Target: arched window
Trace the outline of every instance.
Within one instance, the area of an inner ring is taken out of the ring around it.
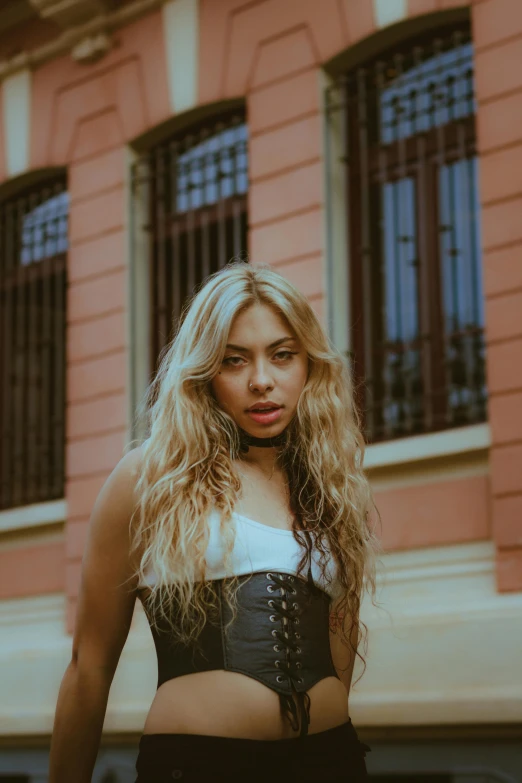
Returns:
[[[134,204],[141,204],[142,218],[146,214],[146,231],[148,239],[150,305],[151,361],[153,370],[160,353],[170,338],[185,304],[207,277],[222,267],[233,258],[247,250],[247,127],[243,113],[236,111],[173,136],[152,148],[136,162],[133,171]],[[143,211],[144,193],[146,206]]]
[[[344,111],[347,174],[351,352],[355,376],[360,385],[367,439],[374,442],[480,422],[486,418],[485,348],[475,125],[473,50],[468,30],[464,27],[444,31],[389,52],[342,77],[328,92],[328,112]]]
[[[65,178],[61,176],[0,201],[0,430],[1,440],[0,463],[0,507],[4,509],[63,497],[64,489],[65,341],[66,273],[69,201]]]

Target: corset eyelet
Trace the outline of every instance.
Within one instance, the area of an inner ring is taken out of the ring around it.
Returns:
[[[296,654],[301,654],[302,652],[301,648],[297,647],[299,648],[296,648]]]
[[[280,664],[280,661],[278,660],[277,659],[274,663],[275,667],[278,668],[279,668]]]
[[[294,617],[293,622],[295,625],[299,625],[299,618],[295,618]]]
[[[299,605],[295,602],[293,603],[293,607],[296,611],[297,610],[299,609]]]
[[[277,622],[277,619],[275,615],[270,615],[270,622]]]
[[[304,680],[302,679],[304,678],[298,678],[297,682],[300,684],[302,684]]]
[[[266,576],[266,578],[270,580],[272,579],[272,575],[271,573],[267,573]]]
[[[268,592],[272,593],[274,590],[273,585],[269,584],[266,589],[267,589]]]
[[[297,639],[301,639],[301,634],[297,632],[295,634],[295,638]]]
[[[281,675],[277,675],[276,680],[279,684],[280,683],[284,681],[284,677]]]
[[[269,599],[267,603],[270,608],[274,608],[275,606],[274,601],[271,599]]]
[[[276,644],[277,645],[273,645],[273,650],[280,653],[281,649],[280,645]]]
[[[277,630],[275,629],[274,628],[271,632],[272,636],[276,638],[277,638]]]
[[[293,582],[295,579],[296,578],[292,575],[289,575],[288,578],[290,582]]]
[[[298,668],[298,669],[302,668],[302,663],[298,661],[296,661],[295,664],[296,668]]]

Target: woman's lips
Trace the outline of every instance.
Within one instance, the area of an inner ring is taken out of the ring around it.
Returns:
[[[269,424],[277,421],[280,417],[282,409],[280,408],[264,411],[260,410],[248,410],[247,413],[252,419],[258,423],[263,424]]]

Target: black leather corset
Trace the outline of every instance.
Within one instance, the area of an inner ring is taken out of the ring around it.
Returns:
[[[310,699],[307,692],[314,684],[326,677],[337,676],[331,655],[329,636],[329,595],[316,586],[310,578],[306,581],[290,573],[263,571],[239,577],[240,585],[237,594],[237,616],[225,635],[225,628],[232,615],[227,603],[222,597],[224,579],[215,581],[219,607],[219,620],[207,621],[196,646],[188,647],[177,642],[164,623],[159,622],[160,629],[151,628],[158,657],[158,686],[171,679],[189,673],[213,670],[236,671],[252,677],[278,693],[283,712],[294,730],[302,736],[307,735],[310,718]]]

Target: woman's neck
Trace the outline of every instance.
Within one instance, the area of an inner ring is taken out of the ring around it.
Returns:
[[[242,456],[239,462],[251,468],[256,469],[266,477],[271,478],[276,471],[277,458],[278,448],[270,448],[250,446],[247,454]]]

